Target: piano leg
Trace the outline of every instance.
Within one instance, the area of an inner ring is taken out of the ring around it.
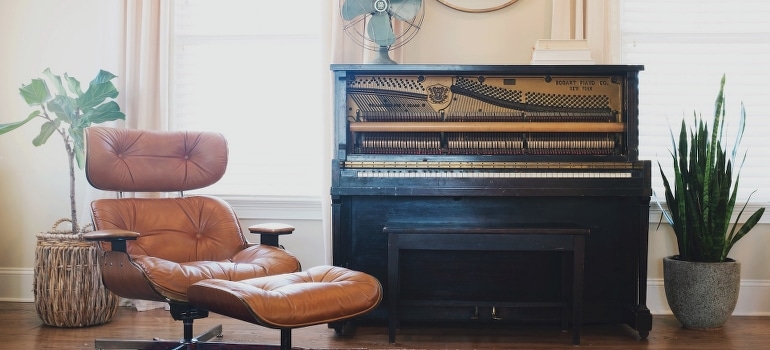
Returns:
[[[643,340],[648,338],[652,325],[652,316],[647,306],[637,305],[632,307],[627,308],[624,313],[624,319],[626,323],[638,332],[640,337]]]
[[[639,332],[639,335],[642,340],[647,339],[651,329],[652,323],[652,316],[646,305],[647,295],[647,285],[646,281],[647,277],[647,253],[649,248],[648,239],[648,235],[645,229],[649,222],[649,217],[650,197],[638,197],[639,222],[637,226],[643,229],[638,235],[639,239],[639,246],[637,262],[638,296],[638,303],[642,305],[637,305],[631,308],[631,317],[627,317],[627,323]],[[634,323],[628,323],[629,320]]]

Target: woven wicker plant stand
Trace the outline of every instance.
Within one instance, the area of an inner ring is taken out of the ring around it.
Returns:
[[[69,232],[57,231],[58,225],[69,220],[63,219],[55,223],[51,232],[38,233],[35,255],[34,278],[33,286],[36,311],[44,324],[59,327],[83,327],[108,323],[116,313],[120,298],[108,290],[102,285],[98,251],[95,243],[83,241],[81,234],[74,235]]]

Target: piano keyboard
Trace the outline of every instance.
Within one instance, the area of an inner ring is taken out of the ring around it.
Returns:
[[[618,171],[612,172],[601,171],[593,172],[535,172],[517,171],[513,172],[499,171],[492,172],[488,171],[466,170],[412,169],[390,169],[386,170],[360,170],[356,172],[356,177],[373,178],[572,178],[632,178],[631,171],[619,172]]]

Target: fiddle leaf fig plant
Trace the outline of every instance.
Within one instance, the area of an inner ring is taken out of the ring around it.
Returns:
[[[679,252],[678,259],[696,262],[721,262],[726,260],[728,254],[736,242],[745,236],[759,221],[764,212],[764,208],[759,208],[742,225],[738,223],[748,204],[748,200],[742,207],[732,225],[730,220],[736,203],[740,174],[740,164],[735,171],[737,153],[745,126],[746,112],[741,103],[740,118],[736,137],[733,143],[733,148],[730,152],[724,143],[725,105],[724,87],[726,82],[723,75],[718,95],[715,102],[715,111],[711,126],[696,114],[694,116],[694,129],[688,129],[683,119],[677,143],[672,132],[673,149],[671,153],[674,167],[674,175],[670,180],[659,165],[665,189],[665,197],[668,211],[662,210],[665,217],[674,230]]]
[[[52,135],[57,134],[61,137],[66,151],[69,167],[71,221],[73,234],[79,233],[81,229],[78,225],[75,195],[75,163],[83,170],[85,160],[84,141],[84,129],[94,124],[125,119],[125,115],[114,100],[118,95],[118,91],[112,81],[116,76],[108,71],[100,70],[94,79],[90,81],[85,91],[82,90],[80,82],[66,73],[62,76],[54,74],[47,68],[43,73],[44,77],[32,79],[30,83],[22,86],[19,90],[26,103],[36,109],[21,121],[0,124],[0,135],[7,133],[37,119],[43,120],[39,133],[32,141],[33,146],[40,146],[46,143]]]

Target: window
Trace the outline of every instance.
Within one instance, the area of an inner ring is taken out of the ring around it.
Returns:
[[[754,203],[770,201],[770,182],[768,176],[770,157],[767,135],[770,130],[770,90],[767,85],[770,80],[770,5],[764,1],[747,0],[735,1],[709,0],[702,1],[640,0],[621,1],[622,60],[626,64],[642,64],[646,69],[640,75],[640,158],[653,160],[653,187],[659,200],[663,201],[663,186],[657,163],[662,165],[666,174],[673,174],[669,150],[672,149],[671,130],[677,136],[683,116],[691,121],[694,110],[708,119],[713,115],[714,103],[722,74],[726,75],[726,111],[728,119],[727,141],[732,146],[740,110],[740,101],[744,102],[747,113],[747,126],[740,149],[748,152],[740,180],[739,203],[744,202],[752,191],[757,190],[751,199]]]
[[[171,128],[178,130],[206,130],[223,132],[230,146],[229,166],[223,180],[203,191],[219,195],[306,196],[320,197],[322,193],[323,140],[322,115],[323,108],[322,75],[329,67],[322,67],[320,28],[320,0],[279,1],[229,0],[179,0],[174,3],[172,31],[172,87]]]

